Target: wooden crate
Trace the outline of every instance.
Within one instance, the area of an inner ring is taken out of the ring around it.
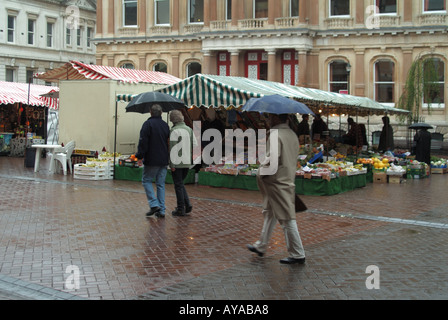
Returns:
[[[382,184],[387,183],[387,177],[386,173],[374,173],[373,176],[373,183],[377,183]]]

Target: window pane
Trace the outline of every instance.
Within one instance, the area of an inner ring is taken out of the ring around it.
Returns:
[[[377,0],[377,4],[379,11],[379,13],[397,13],[397,7],[396,0]]]
[[[15,17],[11,16],[8,16],[8,42],[14,42],[14,35],[15,21]]]
[[[349,15],[350,13],[350,1],[348,0],[331,0],[330,9],[331,16],[345,15]]]
[[[255,0],[255,18],[267,18],[268,16],[268,0]]]
[[[446,10],[445,1],[446,0],[425,0],[425,11],[442,11]]]
[[[170,24],[170,11],[169,0],[157,0],[156,3],[156,24]]]
[[[232,0],[226,0],[226,20],[231,20],[232,18]]]
[[[203,22],[203,4],[204,6],[203,0],[191,0],[189,1],[190,5],[189,9],[190,17],[189,22],[192,23]]]
[[[47,47],[52,47],[53,43],[53,23],[47,22]]]
[[[8,82],[14,82],[14,69],[6,69],[6,75],[5,80]]]
[[[394,102],[393,92],[394,86],[393,84],[376,84],[376,101],[382,103],[389,103]]]
[[[199,73],[201,73],[201,69],[202,69],[200,64],[195,62],[191,63],[190,63],[187,68],[187,77],[189,77]]]
[[[167,73],[167,65],[164,63],[156,63],[153,68],[153,70],[159,72],[163,72]]]
[[[124,25],[127,26],[136,26],[137,24],[137,1],[133,0],[124,0]]]
[[[394,67],[394,63],[390,61],[380,61],[375,64],[376,72],[376,82],[390,82],[394,81],[393,79]]]
[[[35,21],[30,19],[28,21],[28,44],[33,45],[34,43],[34,31]]]
[[[348,74],[346,69],[347,63],[343,61],[336,61],[331,63],[331,81],[343,81],[347,82],[348,80]]]
[[[291,6],[291,17],[298,17],[299,15],[299,0],[290,0]]]

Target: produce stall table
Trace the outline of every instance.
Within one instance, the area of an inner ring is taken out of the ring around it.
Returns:
[[[367,179],[366,174],[356,174],[358,175],[342,176],[330,180],[320,179],[314,179],[296,178],[295,182],[296,186],[296,193],[304,195],[315,195],[319,196],[328,195],[333,195],[353,190],[357,188],[365,187],[367,184]],[[256,177],[249,175],[225,175],[212,172],[208,172],[200,171],[198,177],[198,184],[207,186],[228,188],[232,189],[259,190],[257,184]]]
[[[115,166],[115,180],[121,180],[136,181],[141,182],[143,173],[143,167],[137,167],[139,168],[116,165]],[[186,184],[195,184],[195,170],[189,170],[188,174],[184,182]],[[173,184],[172,175],[170,169],[167,170],[166,183],[169,184]]]

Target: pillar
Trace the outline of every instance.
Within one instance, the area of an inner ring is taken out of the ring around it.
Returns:
[[[266,50],[268,54],[268,81],[275,81],[277,80],[276,75],[277,68],[276,61],[276,50],[274,49],[269,49],[267,50]]]
[[[365,58],[364,60],[365,51],[364,49],[360,49],[355,51],[356,57],[355,65],[352,69],[354,72],[355,87],[353,96],[354,95],[359,96],[365,96],[365,76],[366,72],[365,65]]]
[[[139,32],[142,33],[146,34],[146,26],[147,22],[146,11],[147,10],[146,5],[147,0],[140,0],[138,3],[138,13],[139,17],[138,18]],[[141,70],[146,70],[144,69],[143,69]]]
[[[114,19],[115,15],[114,4],[114,0],[109,0],[108,7],[108,27],[107,29],[108,33],[114,35],[115,33],[114,29],[115,23]]]
[[[240,51],[238,50],[230,50],[231,56],[231,57],[230,76],[240,76],[239,69],[239,57]]]
[[[306,87],[307,81],[306,75],[307,73],[307,51],[305,50],[299,49],[298,52],[299,69],[298,82],[298,86]]]

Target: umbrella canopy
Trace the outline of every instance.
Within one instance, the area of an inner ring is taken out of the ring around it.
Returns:
[[[425,123],[415,123],[411,125],[410,124],[409,129],[432,129],[434,128],[430,125]]]
[[[245,105],[243,106],[242,110],[248,112],[259,112],[275,114],[314,114],[306,105],[300,102],[278,95],[270,95],[259,98],[253,98],[249,99]]]
[[[158,104],[162,107],[163,112],[167,112],[185,107],[185,104],[182,100],[178,99],[171,95],[165,93],[159,92],[147,92],[138,95],[128,104],[126,108],[126,112],[149,113],[153,105]]]

